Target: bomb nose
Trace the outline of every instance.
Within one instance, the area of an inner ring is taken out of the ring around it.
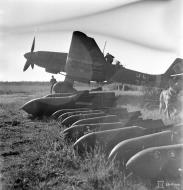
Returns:
[[[35,115],[33,114],[37,113],[38,108],[37,105],[36,100],[32,100],[24,104],[21,108],[23,110],[29,114]]]

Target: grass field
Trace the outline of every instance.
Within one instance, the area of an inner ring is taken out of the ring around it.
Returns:
[[[1,189],[47,189],[90,190],[98,189],[103,190],[136,190],[155,189],[151,186],[149,181],[143,181],[137,178],[126,179],[123,174],[114,163],[108,163],[102,152],[97,149],[94,155],[87,154],[84,158],[77,156],[72,148],[72,144],[65,142],[62,133],[64,127],[60,127],[56,121],[49,118],[37,119],[31,120],[26,113],[19,109],[24,103],[33,98],[49,94],[50,88],[49,83],[20,82],[22,83],[0,83],[0,136],[1,142],[0,147],[1,155],[0,159],[1,173]],[[118,98],[117,104],[130,110],[141,110],[143,118],[150,118],[157,119],[161,118],[158,112],[157,102],[156,101],[144,103],[144,97],[142,93],[131,91],[127,92],[117,92]],[[178,118],[171,120],[162,119],[166,123],[181,122]],[[166,188],[173,190],[173,186]]]

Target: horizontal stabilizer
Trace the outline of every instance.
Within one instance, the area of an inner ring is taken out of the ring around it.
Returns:
[[[180,58],[176,58],[175,60],[168,69],[165,73],[165,75],[170,76],[179,74],[183,73],[183,59]]]
[[[179,76],[183,76],[183,73],[179,73],[181,74],[176,74],[170,75],[173,77]]]

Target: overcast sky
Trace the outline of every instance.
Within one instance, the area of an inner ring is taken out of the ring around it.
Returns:
[[[32,44],[33,36],[36,35],[36,42],[35,51],[42,50],[64,52],[68,52],[73,30],[79,30],[94,38],[102,51],[105,41],[107,42],[105,53],[109,52],[115,56],[123,64],[128,68],[144,72],[155,74],[163,73],[169,67],[176,57],[182,57],[183,38],[182,27],[182,7],[181,0],[146,0],[142,1],[128,0],[91,0],[93,1],[80,0],[0,0],[0,81],[18,81],[26,80],[41,81],[50,80],[51,74],[46,73],[44,69],[35,66],[33,70],[30,68],[25,72],[23,72],[23,67],[25,63],[24,53],[29,52]],[[54,75],[59,81],[63,78],[59,75]]]

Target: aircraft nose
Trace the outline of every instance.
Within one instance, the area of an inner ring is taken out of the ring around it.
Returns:
[[[25,53],[24,56],[27,60],[30,56],[28,55],[31,53]]]

